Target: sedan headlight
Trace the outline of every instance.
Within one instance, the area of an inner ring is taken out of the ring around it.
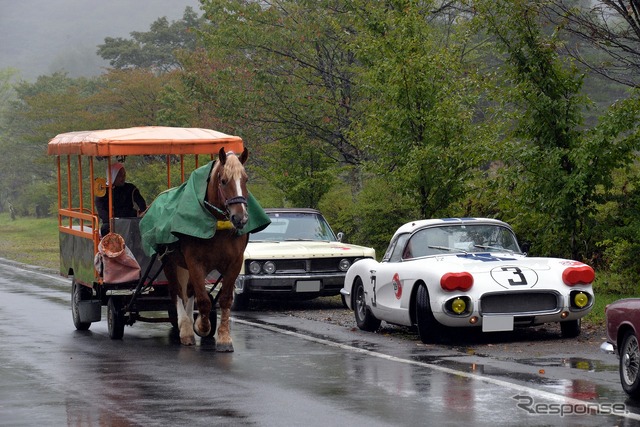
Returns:
[[[264,262],[263,269],[266,274],[272,274],[276,271],[276,267],[274,262],[270,261]]]
[[[254,275],[259,273],[261,269],[261,265],[260,263],[256,261],[252,261],[249,265],[249,272]]]
[[[347,271],[349,268],[351,264],[351,262],[347,259],[341,259],[339,263],[339,269],[342,271]]]

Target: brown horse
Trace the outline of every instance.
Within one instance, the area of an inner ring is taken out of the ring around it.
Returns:
[[[210,315],[212,301],[205,287],[205,278],[211,271],[216,270],[223,276],[222,286],[219,292],[219,303],[221,311],[215,350],[223,352],[233,352],[233,346],[230,334],[229,320],[235,282],[242,266],[244,251],[248,241],[248,234],[238,235],[237,230],[241,230],[248,221],[247,198],[247,175],[243,165],[249,156],[246,148],[239,157],[221,149],[208,180],[205,203],[210,212],[218,219],[218,226],[213,238],[203,239],[182,234],[171,250],[164,256],[164,272],[169,284],[171,298],[177,309],[179,334],[182,345],[195,345],[194,331],[201,337],[213,336]],[[193,320],[194,298],[199,313],[195,324]]]

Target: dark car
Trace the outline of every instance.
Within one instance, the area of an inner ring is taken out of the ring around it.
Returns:
[[[640,298],[630,298],[618,300],[605,307],[606,318],[607,341],[601,345],[601,350],[610,353],[614,353],[618,356],[620,379],[622,387],[629,396],[635,398],[640,398],[640,351],[638,339],[638,332],[640,328]]]

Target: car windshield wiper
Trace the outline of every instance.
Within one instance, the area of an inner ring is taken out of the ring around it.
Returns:
[[[467,251],[462,249],[457,248],[453,248],[444,246],[428,245],[427,247],[432,249],[436,249],[450,251],[457,251],[467,253]]]
[[[474,245],[474,247],[483,249],[487,249],[499,251],[505,251],[512,254],[516,252],[515,251],[501,247],[498,247],[486,245]]]

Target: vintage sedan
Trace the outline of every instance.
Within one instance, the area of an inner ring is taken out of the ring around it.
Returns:
[[[250,235],[249,242],[244,254],[243,268],[236,282],[233,309],[238,310],[246,309],[250,299],[311,299],[316,297],[340,295],[346,272],[353,263],[363,258],[375,259],[375,249],[366,247],[342,243],[342,233],[335,234],[324,217],[318,210],[303,208],[268,208],[264,210],[271,219],[271,224],[262,231]]]
[[[519,326],[530,326],[559,321],[563,337],[574,337],[580,334],[581,318],[590,312],[595,301],[591,285],[595,277],[594,270],[584,263],[565,259],[528,257],[521,250],[511,227],[502,221],[484,218],[451,218],[414,221],[401,226],[395,233],[381,262],[370,259],[357,261],[347,272],[342,293],[349,308],[355,311],[355,319],[359,328],[366,331],[378,330],[382,320],[396,325],[416,326],[420,338],[424,343],[437,341],[461,327],[476,327],[485,332],[510,331]]]
[[[640,398],[640,350],[638,338],[640,331],[640,298],[627,298],[618,300],[607,305],[605,309],[607,341],[601,345],[601,350],[610,353],[614,353],[618,356],[620,380],[623,390],[632,398]]]

